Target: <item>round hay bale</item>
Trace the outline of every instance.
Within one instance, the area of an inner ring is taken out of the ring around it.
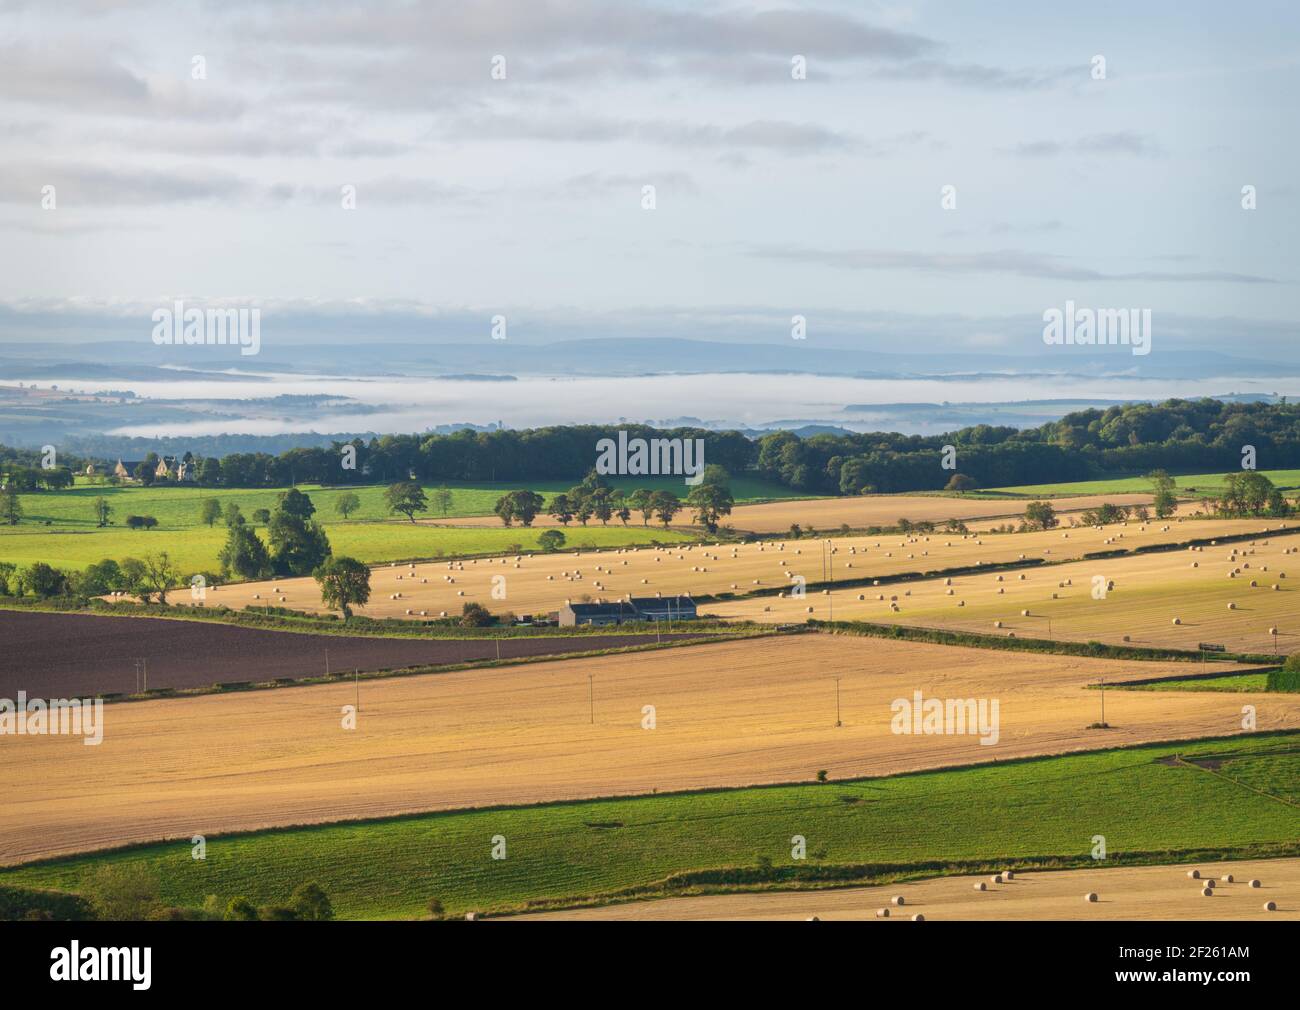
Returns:
[[[1172,619],[1172,624],[1176,626],[1181,625],[1181,620],[1178,616]]]
[[[809,917],[804,921],[812,922],[816,922],[820,921],[819,916],[814,915]]]
[[[1030,613],[1028,609],[1022,609],[1021,616],[1026,617],[1030,616]]]
[[[1207,886],[1202,888],[1200,893],[1204,896],[1213,896],[1214,893],[1213,888]]]
[[[990,881],[995,884],[999,884],[1003,883],[1003,878],[1000,872],[991,876]]]
[[[1009,870],[1005,870],[1002,874],[1005,880],[1011,880],[1015,878],[1015,871]]]
[[[1216,885],[1216,880],[1212,877],[1206,879],[1205,886],[1213,889]]]
[[[973,884],[973,889],[977,891],[987,891],[987,885],[984,881],[980,881]]]
[[[905,897],[901,895],[891,897],[891,903],[895,906],[903,906],[905,903]]]
[[[1095,892],[1090,892],[1084,896],[1087,903],[1096,903],[1098,900],[1098,894]]]
[[[999,629],[1003,627],[1002,621],[998,620],[993,623],[995,628]]]
[[[1238,609],[1235,602],[1229,602],[1227,605],[1227,609],[1232,610]]]
[[[1221,881],[1227,883],[1234,883],[1234,875],[1230,873],[1221,876]]]
[[[890,911],[888,907],[883,907],[876,910],[876,917],[881,918],[888,918],[890,915]]]
[[[1251,879],[1248,885],[1252,888],[1260,888],[1262,885],[1260,879]]]
[[[1192,869],[1187,871],[1187,877],[1194,879],[1200,879],[1201,875],[1199,869]]]
[[[1271,900],[1264,902],[1263,909],[1269,912],[1276,911],[1277,906],[1275,902]]]
[[[924,915],[920,913],[917,913],[912,916],[912,921],[919,922],[925,921]]]

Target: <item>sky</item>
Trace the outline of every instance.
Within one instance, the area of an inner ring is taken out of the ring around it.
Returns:
[[[341,4],[0,0],[0,340],[149,338],[151,311],[180,297],[195,305],[261,307],[263,348],[316,340],[490,340],[492,316],[503,315],[515,341],[654,335],[760,341],[790,340],[793,315],[807,319],[807,340],[831,346],[1011,353],[1041,345],[1042,312],[1070,301],[1082,306],[1152,309],[1158,351],[1200,347],[1253,357],[1296,356],[1298,200],[1294,96],[1300,93],[1300,11],[1294,3],[972,3],[902,2],[735,3],[561,0]],[[1243,208],[1243,186],[1254,187],[1255,209]]]

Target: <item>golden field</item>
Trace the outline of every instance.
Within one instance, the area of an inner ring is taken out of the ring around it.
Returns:
[[[793,523],[823,531],[837,529],[844,525],[857,529],[873,526],[893,526],[901,517],[914,522],[943,523],[951,519],[966,521],[981,519],[1017,519],[1023,516],[1026,505],[1034,499],[993,499],[900,494],[787,500],[736,506],[722,523],[737,530],[765,534],[786,534]],[[1106,502],[1118,505],[1151,505],[1153,495],[1141,493],[1053,498],[1050,502],[1058,513],[1094,508]],[[421,521],[432,524],[451,526],[500,527],[501,523],[494,515]],[[673,526],[686,527],[692,519],[690,509],[683,509]],[[560,525],[548,515],[539,515],[534,522],[535,527]],[[640,513],[634,513],[632,526],[641,524]]]
[[[1300,858],[1205,863],[1197,867],[1204,877],[1233,874],[1234,883],[1219,883],[1208,899],[1186,875],[1191,865],[1137,866],[1039,872],[1017,872],[1011,880],[998,884],[986,876],[951,876],[875,887],[686,897],[522,916],[517,919],[646,920],[801,920],[871,920],[883,924],[908,923],[917,912],[929,920],[1059,920],[1300,921]],[[1135,967],[1164,969],[1172,966],[1159,962],[1135,963]],[[888,906],[891,916],[877,920],[876,910]],[[980,893],[973,888],[977,881],[985,881],[989,889]],[[905,898],[901,908],[889,904],[893,896]],[[1090,891],[1099,895],[1095,904],[1083,900]],[[1277,910],[1265,912],[1263,904],[1271,899]],[[1249,887],[1251,878],[1260,880],[1261,888]]]
[[[1241,696],[1187,692],[1107,692],[1107,732],[1086,729],[1098,716],[1099,693],[1086,687],[1100,679],[1161,678],[1189,670],[1188,664],[1122,662],[812,634],[801,634],[606,657],[548,662],[363,682],[356,729],[342,728],[343,710],[357,699],[348,683],[108,705],[99,747],[69,736],[13,737],[0,747],[0,774],[10,787],[0,814],[0,862],[9,863],[148,840],[433,810],[812,779],[819,768],[842,778],[1238,732]],[[926,697],[996,699],[999,707],[998,742],[985,745],[978,736],[894,734],[891,703],[917,691]],[[1252,694],[1260,730],[1300,727],[1300,695]],[[643,728],[647,706],[654,706],[655,728]],[[841,727],[836,727],[836,682],[838,678]]]
[[[1284,655],[1300,649],[1300,535],[1266,536],[1254,541],[1109,559],[1086,560],[1019,571],[910,580],[884,586],[810,592],[806,599],[768,597],[711,604],[705,609],[724,617],[787,623],[810,618],[856,620],[1001,635],[1193,649],[1201,642],[1224,644],[1231,651],[1272,653],[1275,646]]]
[[[1212,537],[1300,528],[1300,524],[1272,519],[1207,520],[1183,519],[1014,534],[943,534],[782,540],[760,543],[629,548],[375,566],[372,570],[370,603],[357,611],[371,617],[434,617],[459,614],[465,602],[477,601],[496,613],[509,611],[522,615],[555,611],[567,600],[617,599],[626,595],[748,593],[756,589],[791,586],[797,574],[811,583],[823,580],[823,550],[834,549],[833,568],[836,579],[858,579],[1039,558],[1055,561],[1081,557],[1084,553]],[[249,605],[277,605],[310,612],[323,612],[318,586],[310,577],[211,587],[206,603],[240,609]],[[733,613],[737,604],[709,605],[708,611]],[[172,602],[189,604],[188,594],[177,592]]]

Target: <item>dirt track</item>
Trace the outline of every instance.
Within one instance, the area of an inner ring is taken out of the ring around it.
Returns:
[[[142,679],[135,664],[145,659],[150,689],[206,687],[218,683],[254,682],[322,675],[327,671],[369,671],[497,658],[496,640],[390,638],[301,634],[232,626],[213,622],[0,610],[0,697],[13,698],[20,689],[35,697],[76,697],[137,691]],[[598,636],[501,639],[500,656],[505,659],[649,644],[654,636],[606,635]],[[697,636],[664,635],[665,639]]]
[[[1113,680],[1186,673],[1186,664],[1130,663],[819,635],[802,635],[663,651],[362,682],[357,729],[342,729],[343,708],[358,700],[351,683],[107,706],[102,745],[89,747],[74,737],[0,737],[0,779],[11,785],[0,811],[0,863],[152,839],[432,810],[811,779],[818,768],[842,778],[1239,731],[1240,696],[1184,692],[1106,692],[1108,732],[1084,728],[1098,717],[1098,692],[1084,689],[1103,675]],[[997,698],[1001,710],[998,742],[984,746],[975,735],[895,735],[890,702],[919,690],[928,698]],[[1261,730],[1300,726],[1300,695],[1252,695]],[[655,706],[657,728],[641,728],[645,705]],[[835,726],[838,675],[843,727]]]
[[[916,882],[865,888],[721,895],[667,899],[516,917],[520,919],[647,920],[802,920],[815,916],[823,920],[867,920],[911,925],[911,916],[919,912],[928,920],[1300,920],[1300,858],[1217,863],[1016,873],[1013,880],[994,885],[987,876],[940,877]],[[1194,865],[1207,877],[1231,873],[1236,882],[1217,884],[1213,897],[1204,897],[1185,873]],[[890,918],[877,920],[876,909],[888,906],[894,895],[904,896],[903,907],[890,907]],[[987,881],[988,891],[974,891],[974,882]],[[1135,968],[1170,967],[1162,964],[1134,963]],[[1094,891],[1100,900],[1088,904],[1083,896]],[[1276,912],[1262,909],[1268,899],[1277,903]],[[1258,890],[1247,884],[1254,877],[1262,882]]]

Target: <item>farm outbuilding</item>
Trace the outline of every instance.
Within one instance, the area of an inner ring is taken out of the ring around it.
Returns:
[[[688,596],[681,595],[669,597],[629,597],[618,601],[587,603],[566,603],[558,612],[560,626],[621,624],[631,622],[648,622],[686,620],[694,620],[697,616],[696,603]]]

